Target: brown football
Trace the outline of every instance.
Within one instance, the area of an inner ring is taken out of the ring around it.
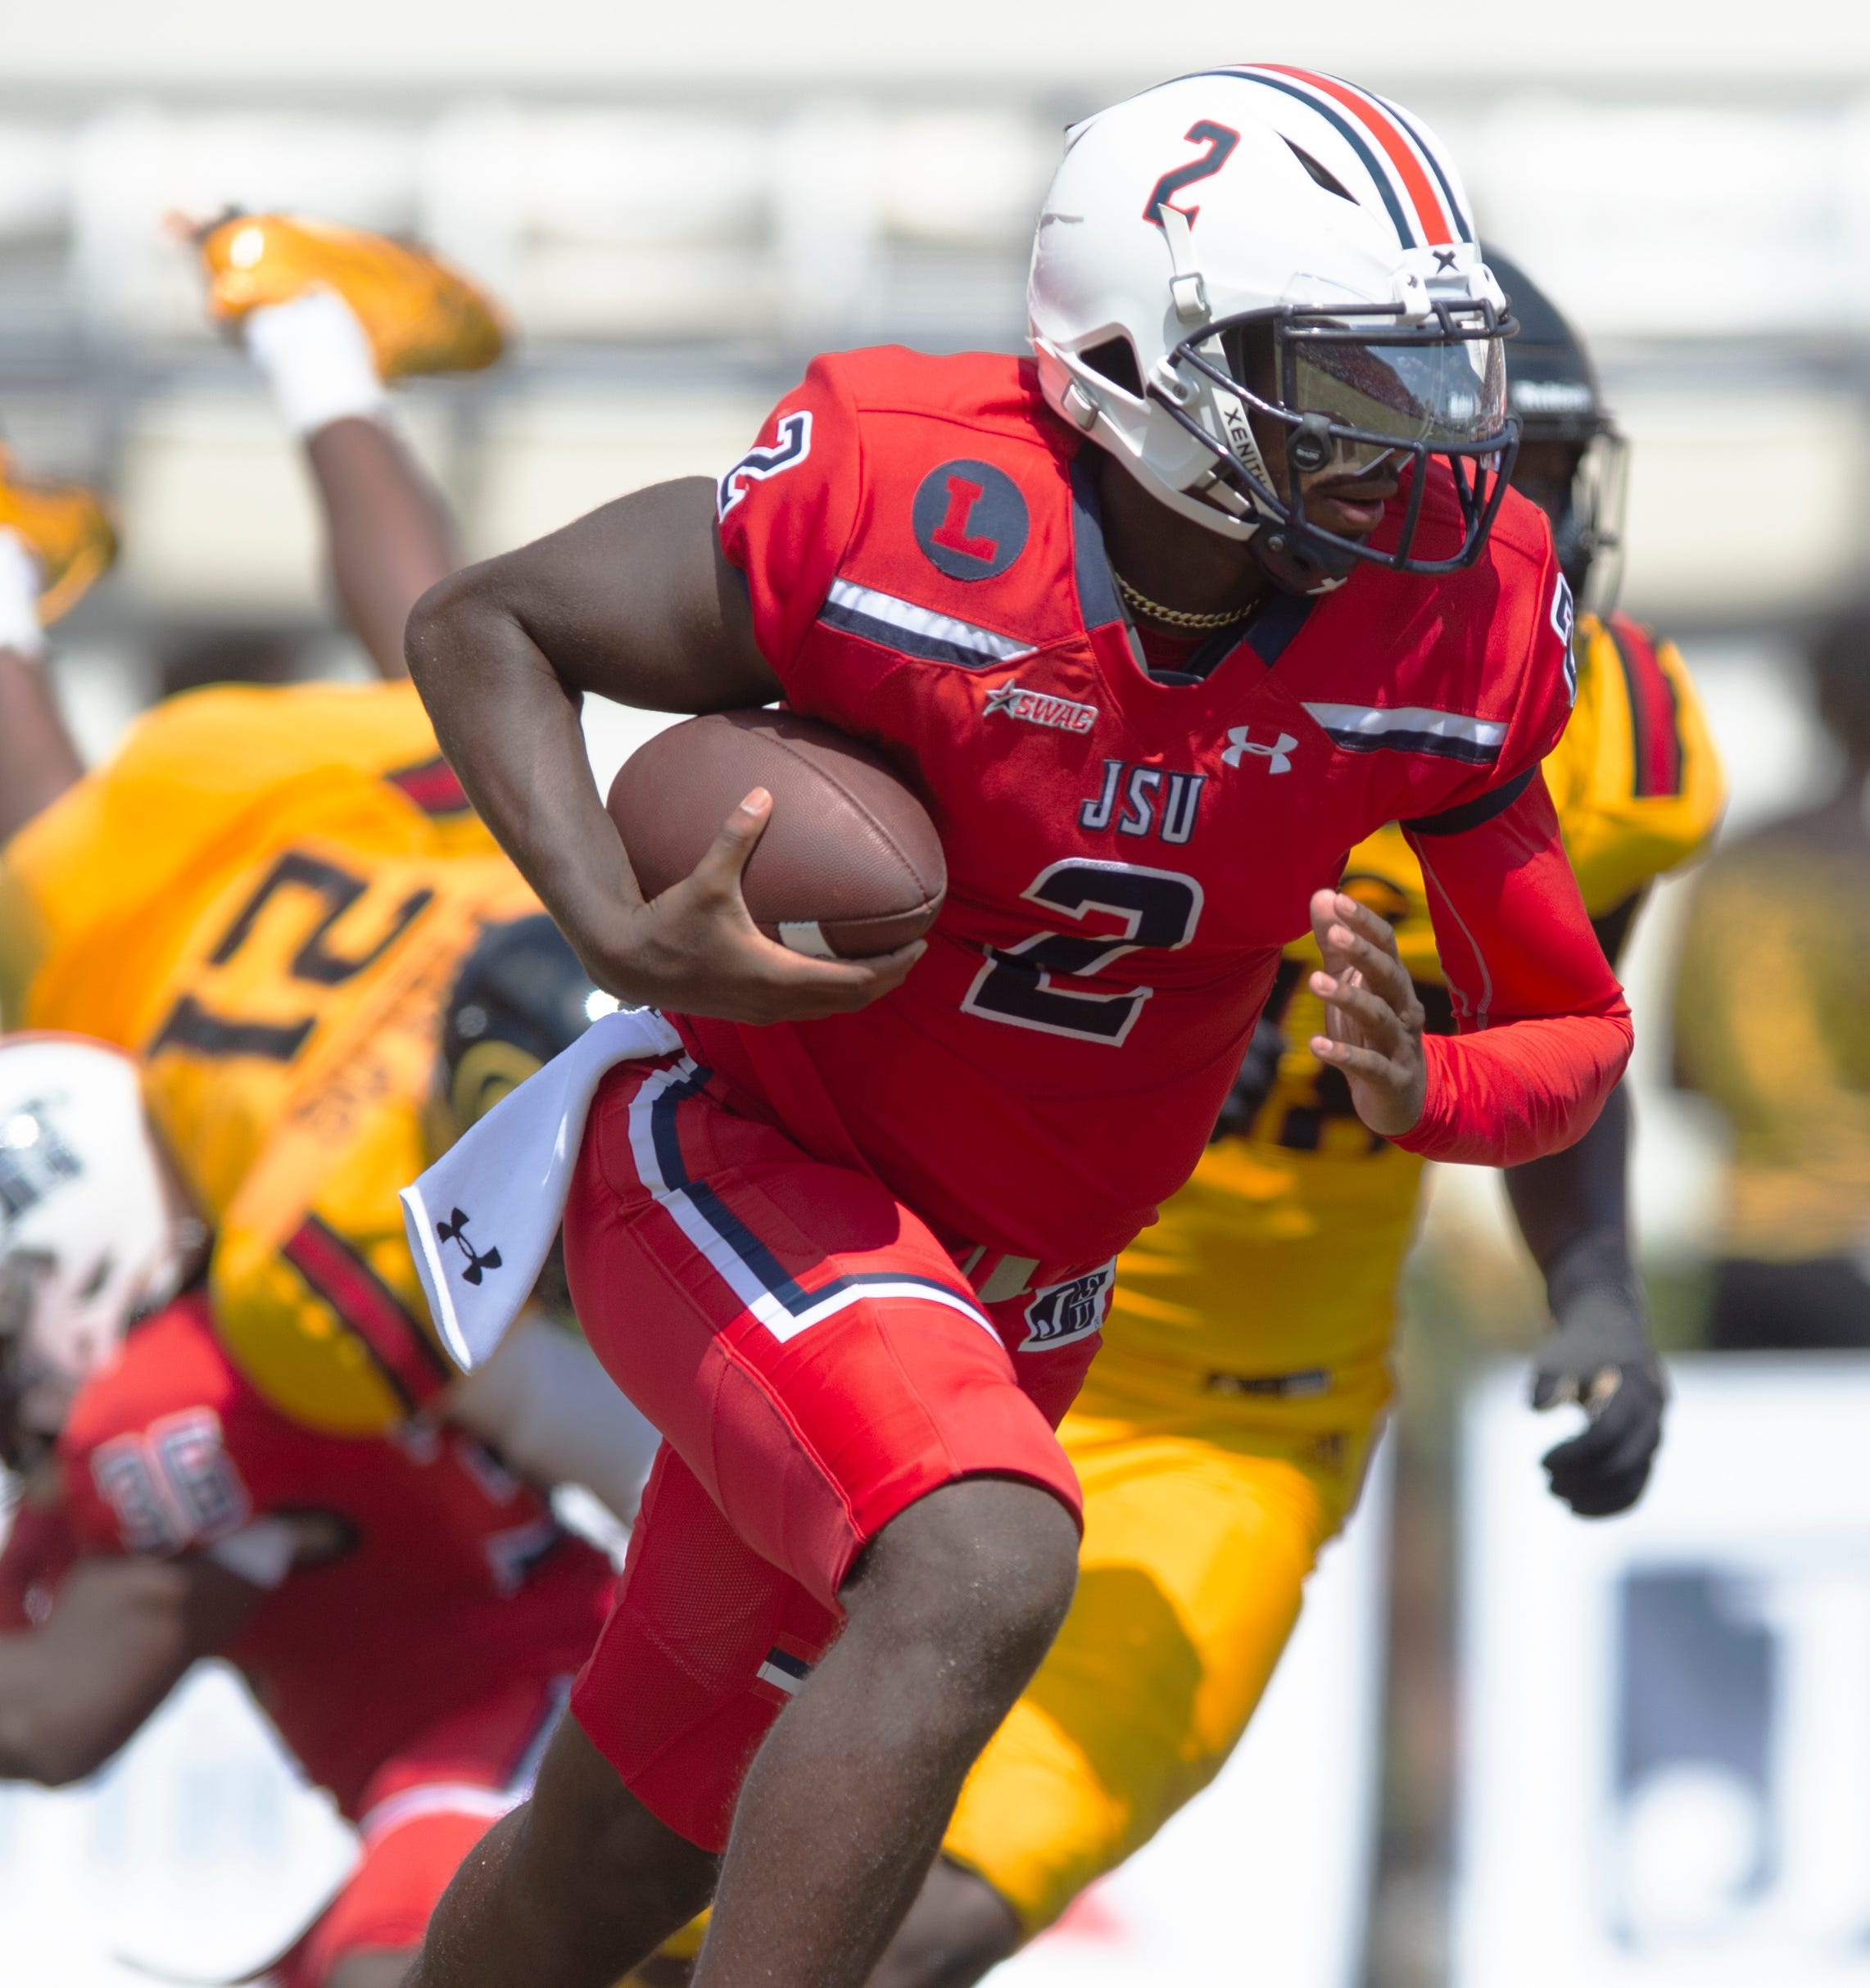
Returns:
[[[763,932],[795,951],[820,957],[858,958],[890,951],[925,934],[939,915],[946,887],[945,863],[936,829],[920,801],[880,754],[828,723],[781,711],[754,709],[704,715],[669,727],[639,748],[618,772],[607,801],[645,897],[654,897],[690,873],[733,809],[753,787],[766,787],[774,801],[767,826],[743,873],[742,890],[749,913]]]

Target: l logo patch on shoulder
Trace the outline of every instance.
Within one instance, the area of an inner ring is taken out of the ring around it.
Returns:
[[[994,465],[966,458],[942,464],[925,476],[913,499],[912,520],[917,544],[939,570],[951,577],[967,582],[992,577],[1007,570],[1024,548],[1030,528],[1025,497],[1010,476]]]

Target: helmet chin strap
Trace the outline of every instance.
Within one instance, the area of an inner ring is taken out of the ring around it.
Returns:
[[[1229,449],[1260,483],[1270,491],[1273,487],[1270,472],[1255,434],[1246,405],[1239,397],[1207,383],[1207,396]],[[1277,523],[1277,515],[1263,509],[1259,500],[1246,491],[1238,491],[1247,519],[1257,520],[1261,528]],[[1225,478],[1217,476],[1217,487],[1229,487]]]
[[[1234,528],[1227,534],[1247,546],[1256,564],[1279,591],[1301,595],[1321,595],[1343,585],[1359,563],[1352,555],[1328,547],[1315,547],[1279,519],[1252,510],[1243,518],[1224,509],[1212,491],[1231,487],[1217,479],[1208,491],[1185,488],[1180,494],[1184,500],[1192,498],[1216,521],[1211,528],[1222,529],[1222,521]]]
[[[1343,584],[1359,563],[1352,555],[1333,549],[1313,547],[1284,529],[1264,526],[1248,543],[1252,554],[1273,584],[1283,592],[1307,595],[1325,593]]]

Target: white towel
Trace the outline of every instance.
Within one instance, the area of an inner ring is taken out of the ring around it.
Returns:
[[[510,1093],[401,1195],[408,1239],[437,1329],[456,1362],[470,1371],[489,1357],[528,1298],[559,1228],[591,1099],[604,1076],[620,1062],[655,1058],[680,1051],[681,1039],[661,1014],[646,1009],[613,1013],[597,1021],[577,1041]]]

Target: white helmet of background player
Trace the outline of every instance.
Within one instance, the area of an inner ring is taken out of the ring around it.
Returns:
[[[0,1411],[12,1428],[0,1435],[43,1439],[56,1433],[76,1388],[118,1346],[132,1320],[174,1295],[203,1234],[186,1216],[147,1122],[136,1063],[106,1044],[75,1036],[28,1033],[0,1037]]]
[[[1508,414],[1501,338],[1513,329],[1502,292],[1485,265],[1458,176],[1438,142],[1409,113],[1338,79],[1275,66],[1238,66],[1184,78],[1141,93],[1074,126],[1038,223],[1029,283],[1029,322],[1043,389],[1051,405],[1180,514],[1225,535],[1249,540],[1280,584],[1310,591],[1347,575],[1359,559],[1426,573],[1451,570],[1478,558],[1505,487],[1517,431]],[[1300,503],[1302,472],[1414,466],[1413,497],[1435,455],[1452,470],[1465,524],[1461,541],[1416,550],[1417,514],[1409,508],[1397,546],[1385,554],[1307,523]],[[1261,440],[1283,431],[1287,473],[1270,470]]]

